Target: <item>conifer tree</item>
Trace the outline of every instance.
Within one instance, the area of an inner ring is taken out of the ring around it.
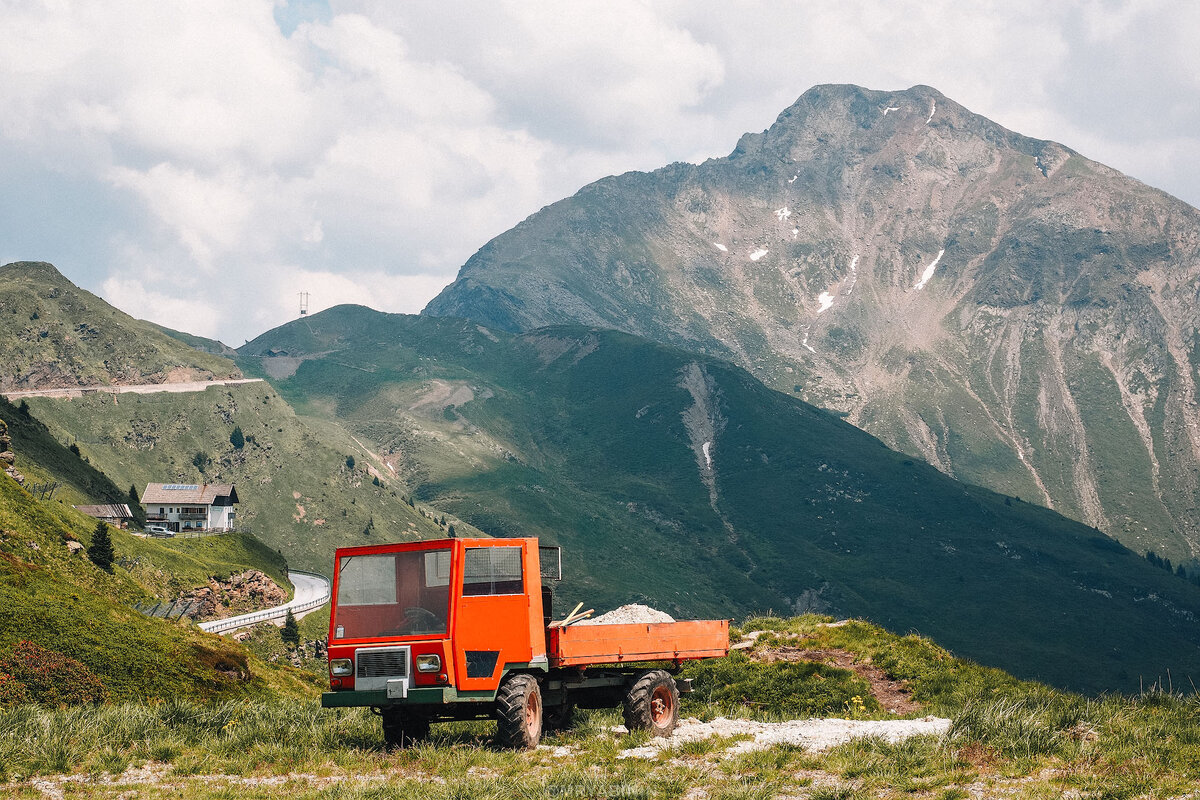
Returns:
[[[291,609],[288,608],[284,623],[281,630],[281,638],[285,644],[295,647],[299,645],[300,637],[300,633],[298,623]]]
[[[87,551],[89,559],[98,567],[112,574],[115,554],[107,524],[101,520],[97,525],[92,537],[92,541]]]
[[[128,494],[128,504],[136,524],[140,527],[144,527],[146,523],[146,513],[140,501],[140,497],[135,485],[131,485]]]

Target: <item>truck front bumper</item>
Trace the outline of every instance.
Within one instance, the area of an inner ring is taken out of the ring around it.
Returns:
[[[406,698],[389,698],[384,689],[367,691],[347,690],[324,692],[321,698],[321,705],[325,708],[356,707],[378,707],[428,705],[440,705],[469,702],[487,703],[495,700],[495,692],[487,691],[470,691],[460,692],[452,687],[432,687],[428,688],[409,688]]]

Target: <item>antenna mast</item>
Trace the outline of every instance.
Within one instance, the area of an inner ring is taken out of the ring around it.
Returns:
[[[303,291],[299,292],[300,304],[299,314],[303,316],[307,315],[309,304],[309,293]]]

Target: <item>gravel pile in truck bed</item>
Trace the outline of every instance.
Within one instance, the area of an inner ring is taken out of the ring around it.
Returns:
[[[664,612],[639,604],[628,604],[597,617],[582,620],[571,625],[597,625],[635,623],[664,623],[675,622],[674,618]]]

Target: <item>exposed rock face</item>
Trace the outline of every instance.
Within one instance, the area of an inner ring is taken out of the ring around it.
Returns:
[[[260,571],[252,569],[232,576],[226,581],[210,580],[208,586],[189,591],[181,597],[181,601],[192,600],[200,601],[187,613],[190,618],[201,620],[219,618],[260,609],[271,608],[286,602],[288,594],[269,577]]]
[[[1182,558],[1200,553],[1200,401],[1197,388],[1200,341],[1200,211],[1061,146],[1018,135],[962,108],[929,87],[882,93],[849,86],[821,86],[808,91],[764,133],[745,135],[727,158],[604,179],[543,210],[483,247],[424,313],[467,317],[511,331],[570,321],[613,328],[731,358],[774,387],[835,410],[896,448],[921,457],[954,477],[1043,504],[1102,529],[1136,549],[1152,548]]]
[[[0,468],[8,475],[22,485],[24,482],[24,477],[15,467],[15,456],[11,449],[11,438],[8,433],[7,423],[0,419]]]

